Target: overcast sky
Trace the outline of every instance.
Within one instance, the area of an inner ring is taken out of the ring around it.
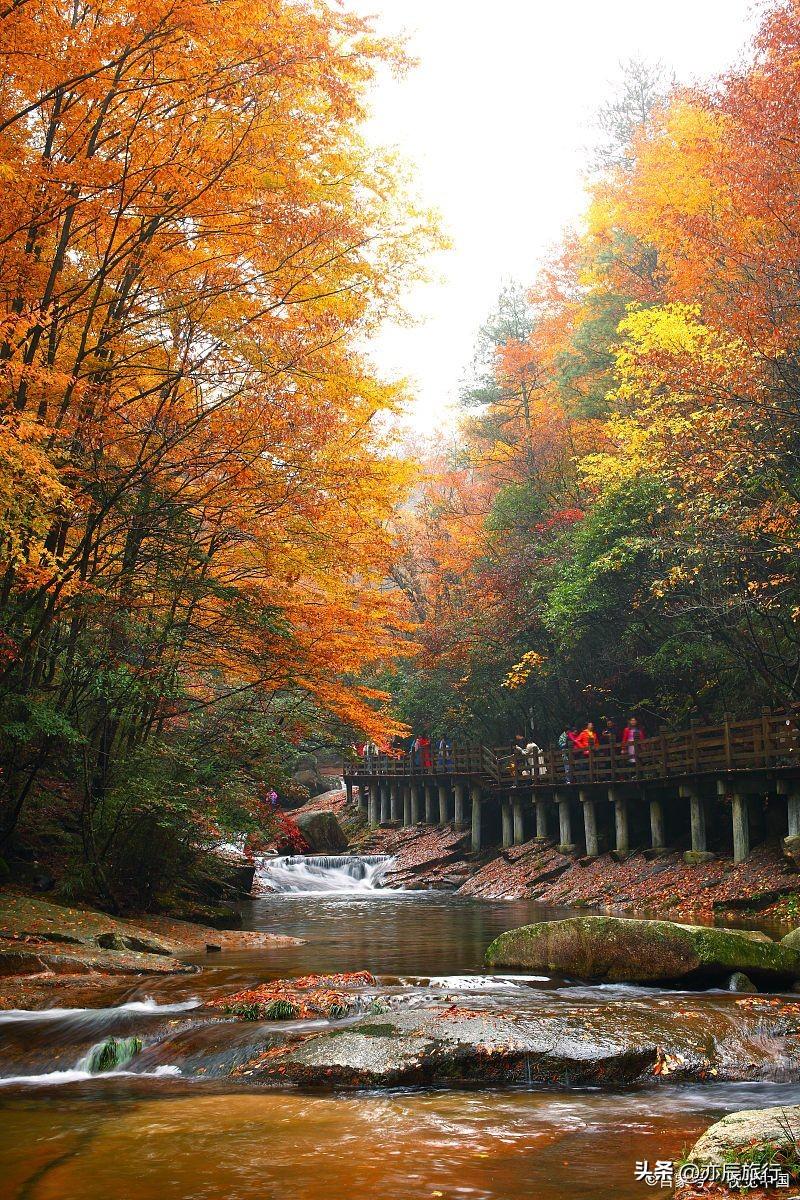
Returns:
[[[663,62],[683,81],[713,76],[737,61],[755,26],[753,0],[480,0],[354,0],[359,10],[375,13],[381,30],[410,33],[410,49],[420,63],[404,81],[382,80],[376,95],[372,134],[381,141],[398,147],[415,166],[420,196],[439,210],[454,247],[432,265],[440,281],[414,290],[409,301],[420,322],[414,329],[386,329],[374,346],[374,356],[384,372],[411,378],[416,396],[414,424],[431,430],[443,422],[471,356],[476,332],[491,307],[504,277],[532,281],[538,263],[566,227],[577,222],[584,204],[583,175],[592,138],[592,111],[613,92],[621,61],[633,57]]]

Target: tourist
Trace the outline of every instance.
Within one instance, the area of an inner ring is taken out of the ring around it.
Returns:
[[[524,752],[528,767],[528,774],[532,777],[542,776],[547,773],[543,749],[531,739],[524,748]]]
[[[429,737],[425,734],[420,734],[416,740],[416,745],[417,763],[420,769],[424,771],[432,769],[431,744]]]
[[[612,718],[605,718],[601,736],[603,741],[610,747],[616,746],[618,738],[617,728]]]
[[[586,757],[598,746],[599,740],[593,724],[590,720],[578,735],[571,735],[572,743],[576,750]]]
[[[526,748],[527,742],[524,733],[517,733],[514,739],[512,765],[512,771],[516,779],[521,778],[527,774],[528,761],[526,753]]]
[[[452,748],[452,743],[450,739],[444,736],[438,741],[437,752],[437,767],[439,771],[449,771],[453,769]]]
[[[632,766],[636,766],[638,745],[645,740],[645,734],[636,717],[631,715],[622,735],[622,750],[627,759],[628,763]]]
[[[570,749],[576,734],[574,727],[568,726],[563,730],[558,739],[558,745],[561,752],[565,783],[571,783],[571,764]]]

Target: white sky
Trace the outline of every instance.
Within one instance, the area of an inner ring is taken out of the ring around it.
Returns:
[[[613,94],[620,61],[634,57],[663,62],[683,82],[715,75],[736,61],[757,23],[751,0],[482,0],[352,0],[360,11],[375,14],[382,31],[410,33],[410,50],[420,63],[403,81],[383,80],[376,92],[372,133],[377,141],[397,147],[415,165],[419,192],[425,203],[438,209],[454,248],[431,265],[438,281],[414,289],[408,298],[419,322],[413,329],[385,328],[372,352],[382,372],[410,378],[416,397],[412,422],[420,430],[433,430],[447,420],[447,405],[455,400],[460,379],[471,358],[476,333],[492,306],[504,277],[532,281],[537,264],[568,225],[576,223],[584,204],[583,178],[595,107]]]

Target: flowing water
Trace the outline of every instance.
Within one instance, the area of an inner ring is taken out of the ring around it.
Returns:
[[[394,892],[376,887],[386,862],[270,860],[258,872],[271,892],[252,901],[246,912],[246,927],[303,936],[305,944],[203,957],[201,974],[112,983],[103,1008],[0,1013],[0,1191],[1,1200],[349,1200],[354,1195],[384,1200],[439,1196],[449,1200],[631,1200],[655,1194],[633,1178],[636,1160],[674,1159],[713,1120],[733,1109],[800,1102],[794,1058],[745,1034],[732,996],[710,992],[696,1000],[711,1031],[723,1029],[732,1053],[754,1063],[754,1083],[657,1086],[620,1092],[591,1089],[443,1090],[326,1094],[234,1084],[225,1077],[232,1061],[252,1056],[270,1038],[291,1037],[304,1023],[290,1021],[279,1033],[258,1023],[208,1023],[195,1011],[203,999],[291,974],[366,969],[383,978],[386,989],[410,995],[412,1001],[448,997],[474,1007],[563,1005],[574,1011],[585,1005],[607,1004],[610,1021],[621,1003],[644,1018],[652,1008],[674,1007],[680,994],[641,988],[571,986],[567,980],[505,972],[486,974],[481,967],[484,948],[499,931],[531,920],[566,915],[528,902],[484,903],[440,893]],[[143,1053],[104,1074],[92,1075],[85,1068],[93,1047],[109,1036],[142,1039]]]

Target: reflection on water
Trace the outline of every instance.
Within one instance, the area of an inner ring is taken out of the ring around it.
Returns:
[[[128,1002],[124,1009],[0,1017],[0,1075],[69,1071],[99,1036],[137,1033],[146,1043],[137,1074],[46,1082],[0,1089],[0,1195],[3,1200],[348,1200],[355,1195],[383,1200],[441,1196],[447,1200],[643,1199],[653,1192],[633,1179],[636,1159],[675,1158],[711,1120],[731,1109],[800,1102],[800,1086],[772,1083],[699,1087],[667,1086],[619,1094],[588,1090],[314,1095],[228,1085],[216,1078],[224,1062],[270,1036],[259,1024],[216,1024],[194,1011],[190,1001],[275,978],[312,972],[367,969],[390,980],[383,985],[416,998],[463,995],[468,1006],[515,1005],[526,1008],[607,1004],[611,1022],[619,1004],[630,1003],[627,1020],[676,1003],[678,994],[643,988],[569,986],[568,982],[507,971],[482,978],[482,952],[499,931],[534,920],[569,915],[524,901],[485,903],[434,893],[353,892],[348,895],[286,893],[255,900],[246,912],[247,927],[302,936],[306,944],[203,957],[200,975],[113,983],[113,1003]],[[738,1012],[731,996],[709,995],[699,1002],[708,1022],[733,1023]],[[185,1077],[173,1079],[162,1070],[178,1061]]]
[[[259,1200],[288,1197],[300,1200],[350,1200],[354,1196],[392,1200],[437,1196],[475,1200],[609,1200],[643,1200],[649,1189],[633,1180],[636,1159],[675,1158],[711,1119],[732,1108],[762,1105],[768,1098],[757,1086],[627,1094],[514,1092],[508,1093],[459,1092],[329,1097],[306,1096],[279,1092],[175,1095],[117,1103],[101,1096],[79,1099],[76,1088],[53,1097],[45,1109],[19,1100],[4,1110],[1,1173],[9,1200]],[[800,1089],[771,1088],[769,1103],[797,1103]]]

